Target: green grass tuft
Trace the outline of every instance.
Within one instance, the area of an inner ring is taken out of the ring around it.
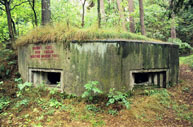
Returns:
[[[192,69],[193,67],[193,55],[189,55],[191,56],[180,57],[180,64],[186,64],[190,66]]]

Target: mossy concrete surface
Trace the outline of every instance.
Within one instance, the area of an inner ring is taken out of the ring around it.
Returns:
[[[178,80],[179,57],[178,54],[178,46],[170,43],[164,43],[144,42],[140,41],[120,40],[99,40],[95,41],[89,41],[81,42],[73,41],[67,46],[63,43],[55,43],[33,44],[18,47],[19,71],[24,81],[30,81],[33,75],[29,75],[31,69],[39,69],[62,70],[62,90],[68,93],[72,93],[77,95],[81,95],[84,91],[84,84],[90,81],[99,81],[99,86],[103,91],[108,92],[110,88],[114,88],[121,91],[127,91],[133,88],[133,84],[130,83],[131,77],[130,72],[134,70],[167,70],[166,81],[167,85],[170,84],[176,84]]]

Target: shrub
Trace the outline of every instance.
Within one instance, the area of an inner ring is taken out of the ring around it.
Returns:
[[[30,101],[31,100],[29,100],[25,98],[26,99],[21,100],[16,103],[15,107],[18,108],[22,106],[23,106],[27,107]]]
[[[32,83],[28,82],[24,82],[26,83],[22,83],[18,84],[18,87],[19,91],[17,91],[17,95],[18,97],[22,96],[23,93],[29,91],[32,86]]]
[[[10,102],[10,99],[7,97],[1,97],[0,100],[0,112],[2,112],[2,110],[8,106]]]
[[[169,37],[168,42],[176,43],[175,44],[179,45],[179,51],[180,55],[189,54],[191,50],[192,52],[193,48],[188,44],[189,43],[183,42],[179,39],[178,38],[172,39],[174,38],[170,38]]]
[[[114,87],[112,90],[111,88],[108,94],[108,102],[105,104],[108,106],[112,104],[114,104],[121,103],[119,104],[124,105],[128,110],[130,108],[130,104],[127,100],[127,96],[129,96],[125,93],[123,93],[119,91],[115,91]]]
[[[87,98],[88,101],[92,101],[93,100],[93,96],[96,94],[102,94],[102,91],[98,88],[97,87],[97,86],[99,82],[97,81],[91,81],[86,84],[84,86],[86,90],[82,95],[82,98]]]
[[[58,100],[54,99],[50,99],[49,102],[49,106],[51,107],[58,108],[63,105],[62,104],[62,102],[61,104]]]

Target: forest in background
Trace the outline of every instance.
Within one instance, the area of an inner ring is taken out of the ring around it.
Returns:
[[[113,27],[134,33],[144,35],[150,38],[153,38],[159,40],[173,42],[179,44],[185,54],[190,52],[191,46],[189,45],[193,45],[193,11],[192,4],[191,0],[125,0],[0,0],[0,43],[4,43],[10,40],[16,40],[20,36],[24,35],[34,28],[42,25],[46,22],[47,23],[55,24],[60,22],[70,24],[79,28],[86,28],[95,25],[100,24],[101,28]],[[45,20],[49,20],[48,22]]]

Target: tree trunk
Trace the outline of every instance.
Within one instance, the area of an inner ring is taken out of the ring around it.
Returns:
[[[172,14],[172,18],[171,27],[171,38],[176,38],[176,34],[175,21],[175,16],[176,15]]]
[[[15,35],[17,35],[15,23],[13,19],[11,18],[12,25],[13,29]]]
[[[41,4],[42,6],[42,25],[44,25],[48,23],[50,23],[51,17],[50,3],[50,0],[42,0]]]
[[[35,9],[35,0],[32,0],[32,4],[30,1],[31,0],[28,0],[29,3],[31,7],[34,14],[34,20],[36,27],[38,24],[37,15]]]
[[[34,15],[35,25],[38,26],[37,13],[36,15],[35,7],[33,10]]]
[[[83,4],[82,5],[82,22],[81,26],[84,27],[84,23],[85,11],[85,6],[86,0],[84,0]]]
[[[9,34],[11,40],[14,41],[15,37],[14,39],[14,34],[11,18],[12,20],[11,16],[10,7],[10,3],[7,1],[5,1],[5,6],[7,17],[8,24]]]
[[[143,0],[139,0],[140,16],[140,20],[141,28],[141,33],[142,35],[146,35],[145,27],[144,22],[144,11],[143,4]]]
[[[98,18],[98,28],[101,28],[101,19],[100,6],[100,0],[97,0],[97,6]]]
[[[106,19],[105,15],[105,11],[104,0],[100,0],[101,15],[103,21],[107,20]]]
[[[129,16],[129,19],[130,23],[129,28],[130,26],[130,32],[135,33],[135,26],[134,19],[132,15],[134,11],[134,4],[133,0],[128,0]]]
[[[32,24],[34,20],[35,25],[37,26],[38,24],[37,15],[35,9],[35,0],[32,0],[32,3],[31,0],[28,0],[28,2],[34,14],[34,19],[32,17]]]
[[[127,31],[125,23],[125,18],[124,17],[123,10],[120,3],[121,3],[120,0],[116,0],[119,12],[121,22],[123,30]]]

